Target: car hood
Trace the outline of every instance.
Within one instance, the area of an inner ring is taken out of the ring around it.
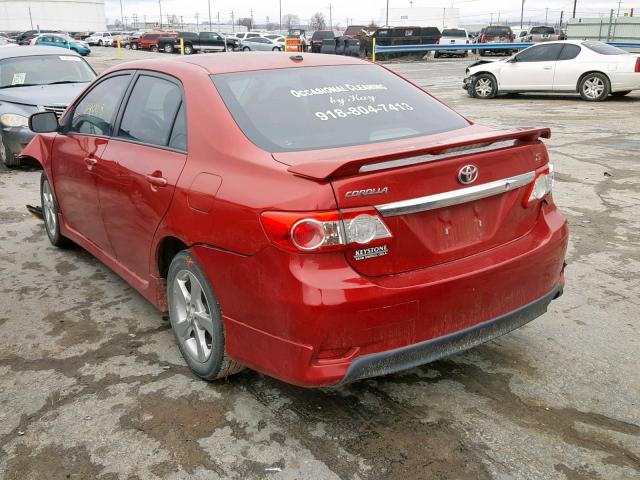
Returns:
[[[506,63],[509,59],[511,57],[504,59],[484,59],[473,63],[467,67],[467,71],[470,71],[482,65],[492,64],[496,64],[497,65]]]
[[[72,84],[47,85],[20,87],[0,89],[0,102],[8,102],[34,106],[41,105],[69,105],[90,83],[74,83]]]

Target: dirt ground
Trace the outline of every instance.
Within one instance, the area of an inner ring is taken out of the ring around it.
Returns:
[[[27,213],[24,204],[37,204],[40,172],[29,168],[0,172],[0,478],[8,480],[45,479],[218,479],[623,479],[640,478],[640,121],[640,93],[594,105],[571,96],[515,95],[488,101],[470,99],[460,87],[467,60],[393,63],[390,67],[413,80],[476,122],[499,126],[549,126],[554,134],[547,143],[557,172],[555,199],[570,221],[571,234],[565,295],[552,303],[547,314],[519,330],[471,351],[413,370],[336,389],[308,390],[292,387],[249,370],[220,383],[206,383],[192,376],[179,356],[170,328],[153,307],[110,270],[79,248],[61,251],[49,245],[42,223]],[[114,49],[97,49],[89,60],[99,71],[117,61]],[[126,58],[154,55],[126,51]]]

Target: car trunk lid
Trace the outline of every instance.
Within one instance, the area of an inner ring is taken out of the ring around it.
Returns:
[[[330,182],[335,194],[338,207],[344,211],[375,206],[394,237],[386,248],[376,251],[374,256],[361,254],[362,247],[350,247],[346,253],[348,261],[357,272],[369,276],[389,275],[437,265],[486,251],[521,237],[534,227],[539,209],[522,205],[529,185],[533,182],[536,170],[548,162],[546,151],[539,137],[549,137],[549,129],[530,129],[497,131],[474,125],[458,131],[389,143],[384,146],[375,144],[310,152],[274,153],[275,160],[292,165],[287,169],[292,173],[317,180]],[[467,185],[461,183],[458,178],[459,170],[468,165],[477,167],[478,175],[475,181]]]

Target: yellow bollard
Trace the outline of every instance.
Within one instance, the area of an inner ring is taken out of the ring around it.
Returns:
[[[118,36],[117,39],[118,58],[121,59],[122,59],[122,52],[120,36]]]
[[[377,38],[373,37],[372,42],[372,62],[375,63],[376,61],[376,39]]]
[[[184,56],[184,39],[182,38],[180,38],[180,52],[181,56]]]

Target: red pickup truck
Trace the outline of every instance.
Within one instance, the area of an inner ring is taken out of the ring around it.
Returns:
[[[145,33],[138,38],[132,38],[130,44],[130,48],[134,50],[140,49],[143,50],[148,50],[156,52],[159,50],[158,44],[161,37],[165,37],[170,36],[177,35],[176,32],[169,32],[155,31],[153,32]]]

